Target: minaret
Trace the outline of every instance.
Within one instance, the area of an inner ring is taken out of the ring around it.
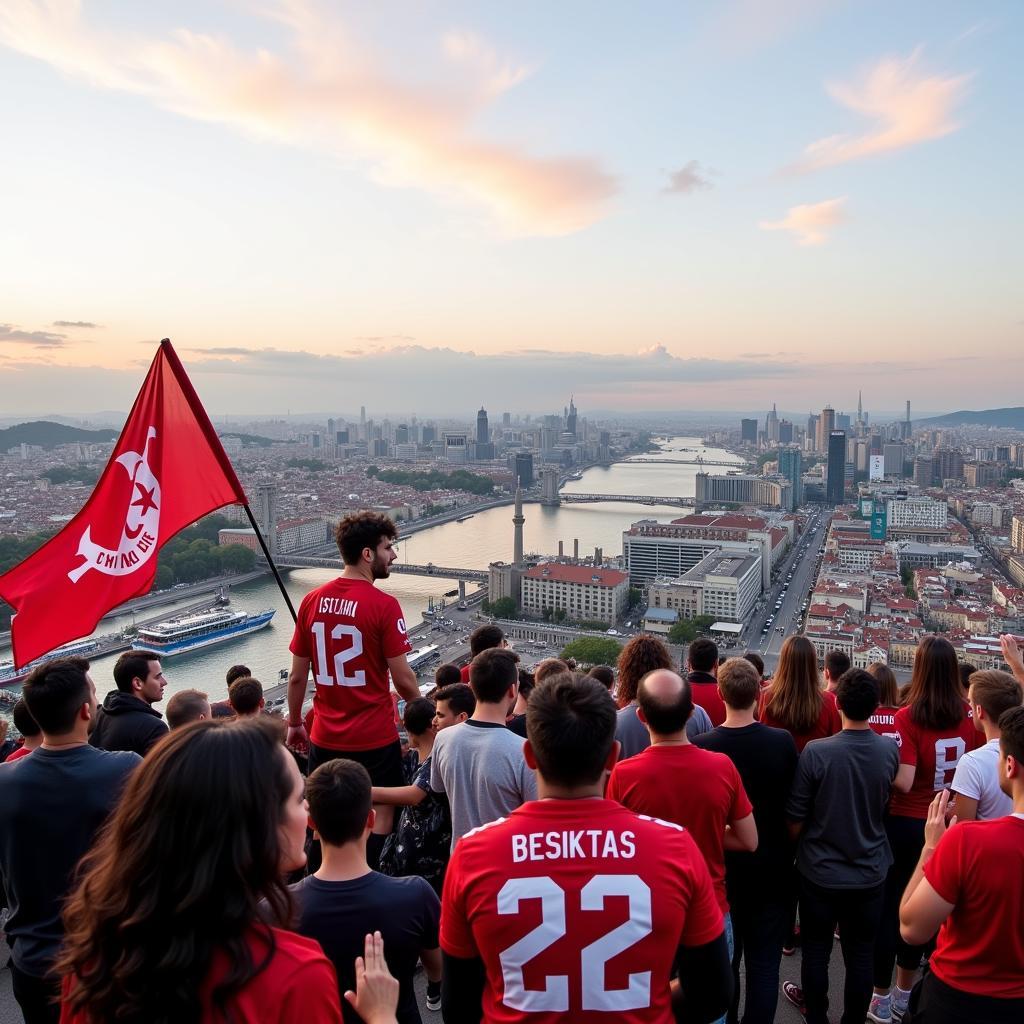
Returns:
[[[525,522],[525,518],[523,514],[522,495],[521,487],[517,486],[515,496],[514,515],[512,521],[514,525],[514,544],[513,565],[521,565],[524,557],[523,550],[523,526]]]
[[[863,391],[859,390],[858,395],[858,409],[857,422],[862,424],[863,420],[862,397],[862,392]]]

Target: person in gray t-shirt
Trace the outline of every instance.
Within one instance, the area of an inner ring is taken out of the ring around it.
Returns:
[[[874,939],[881,917],[886,877],[892,858],[884,825],[885,809],[899,765],[898,745],[872,731],[868,722],[878,705],[878,684],[874,677],[861,669],[850,669],[840,677],[835,693],[843,724],[841,733],[808,743],[801,755],[786,810],[793,838],[798,838],[797,863],[800,885],[800,915],[802,946],[801,989],[788,981],[782,988],[787,999],[803,1007],[807,1021],[827,1022],[828,966],[837,922],[846,969],[843,1024],[865,1020],[872,992]]]
[[[471,662],[469,682],[476,698],[476,709],[469,720],[438,733],[432,750],[430,784],[433,791],[447,794],[451,809],[453,850],[459,838],[479,826],[502,817],[537,795],[535,774],[525,763],[522,738],[505,728],[506,716],[516,700],[518,687],[517,655],[507,649],[493,648],[481,652]]]
[[[619,761],[633,756],[650,747],[650,735],[648,729],[637,717],[637,703],[634,701],[618,710],[615,737],[620,744]],[[691,741],[713,729],[713,723],[704,708],[695,704],[691,715],[686,724],[686,736]]]

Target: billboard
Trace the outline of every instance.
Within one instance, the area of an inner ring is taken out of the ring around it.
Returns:
[[[873,510],[871,517],[871,522],[870,535],[872,539],[885,539],[887,528],[887,512],[884,504],[880,504],[877,508]]]
[[[881,481],[884,477],[884,456],[880,455],[869,455],[869,479],[872,481]]]
[[[871,497],[861,497],[859,505],[860,510],[859,514],[862,519],[870,519],[873,512],[873,501]]]

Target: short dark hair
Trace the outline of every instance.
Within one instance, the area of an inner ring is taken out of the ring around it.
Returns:
[[[462,682],[461,670],[458,665],[450,663],[446,663],[438,666],[435,671],[434,676],[435,686],[443,688],[453,684],[457,684]]]
[[[473,657],[487,649],[501,647],[504,640],[504,634],[499,626],[492,624],[485,624],[478,627],[469,636],[470,652]]]
[[[232,666],[227,670],[226,677],[226,684],[229,688],[236,679],[252,676],[251,670],[246,666],[242,664],[237,664]]]
[[[694,671],[710,672],[717,665],[719,654],[718,648],[714,641],[706,638],[698,638],[690,644],[687,653],[687,659],[689,664]]]
[[[961,682],[965,692],[969,686],[971,678],[977,670],[973,665],[962,660],[958,660],[958,666]]]
[[[337,525],[335,537],[342,559],[346,565],[355,565],[359,562],[366,547],[375,550],[383,538],[396,539],[398,532],[395,524],[387,515],[370,511],[362,511],[344,517]]]
[[[90,695],[88,678],[89,660],[79,657],[69,657],[48,661],[36,667],[23,682],[22,694],[29,712],[43,734],[65,735],[71,732],[82,706],[89,702]]]
[[[534,666],[534,677],[535,685],[538,685],[552,676],[569,670],[570,668],[566,660],[552,657],[553,658],[546,658]]]
[[[825,654],[823,661],[824,670],[827,670],[831,679],[837,680],[847,672],[851,666],[851,660],[847,654],[841,650],[837,649],[832,649]]]
[[[649,678],[656,672],[666,670],[653,670],[640,680],[637,693],[637,702],[644,715],[644,719],[652,731],[659,735],[670,735],[683,730],[693,710],[692,690],[688,681],[681,677],[681,687],[677,695],[671,698],[655,697],[648,692],[646,684]]]
[[[260,681],[251,677],[241,677],[231,684],[228,691],[229,703],[237,715],[247,715],[255,713],[264,697],[263,687]]]
[[[471,687],[467,684],[459,682],[440,688],[434,695],[435,705],[443,701],[447,703],[451,712],[456,715],[464,712],[468,715],[472,715],[476,706],[476,698]]]
[[[973,703],[980,705],[987,716],[993,723],[997,723],[1004,712],[1015,707],[1020,707],[1024,698],[1021,685],[1014,676],[1006,672],[995,670],[987,670],[974,672],[970,679],[970,697]]]
[[[747,710],[757,701],[761,684],[761,678],[755,665],[746,658],[728,658],[720,667],[718,675],[718,686],[723,702],[731,708],[738,710]]]
[[[840,709],[846,718],[855,722],[866,722],[879,706],[879,682],[871,673],[859,668],[850,668],[840,676],[836,686],[835,697]]]
[[[422,735],[430,729],[435,712],[435,706],[434,702],[424,697],[420,697],[407,702],[404,709],[403,722],[406,730],[413,735]]]
[[[152,651],[141,649],[131,649],[121,654],[114,665],[113,676],[117,689],[122,692],[132,693],[132,680],[138,678],[145,680],[150,673],[149,664],[154,661],[160,662],[160,655]]]
[[[536,684],[535,678],[533,673],[527,669],[520,667],[518,670],[519,693],[524,700],[528,698]]]
[[[1000,745],[1002,753],[1007,756],[1013,756],[1020,765],[1024,767],[1024,706],[1006,710],[1000,717],[998,723],[1001,732]]]
[[[516,683],[518,678],[517,657],[514,652],[501,648],[490,648],[476,655],[470,665],[470,685],[478,702],[495,704],[501,701],[509,689]]]
[[[24,698],[20,697],[12,709],[12,717],[14,726],[23,737],[30,738],[40,735],[41,729],[32,715]]]
[[[762,657],[757,652],[751,651],[747,651],[742,657],[755,667],[759,676],[763,681],[765,665]]]
[[[526,714],[526,730],[539,772],[547,782],[566,787],[597,783],[606,768],[614,740],[617,717],[615,703],[607,689],[595,679],[575,676],[569,672],[562,672],[537,685],[529,698]]]
[[[235,711],[227,700],[215,702],[211,704],[211,714],[213,719],[232,719],[236,717]]]
[[[317,768],[306,780],[306,794],[310,817],[323,842],[333,846],[340,846],[361,836],[365,828],[371,807],[372,785],[369,774],[364,766],[351,760],[339,758],[327,762]]]
[[[610,691],[613,687],[615,678],[614,671],[610,666],[602,665],[598,665],[592,667],[587,674],[590,677],[596,679]]]
[[[208,695],[195,689],[188,689],[174,694],[170,699],[165,710],[165,715],[169,729],[175,729],[200,719],[208,703]]]

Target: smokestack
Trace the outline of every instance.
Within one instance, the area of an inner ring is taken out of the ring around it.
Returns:
[[[558,545],[558,557],[561,558],[564,556],[564,545],[562,540],[559,540]]]
[[[573,557],[574,561],[578,562],[579,558],[579,542],[578,538],[573,540]]]
[[[594,557],[595,565],[596,567],[602,563],[602,555],[603,553],[601,547],[595,547]]]

